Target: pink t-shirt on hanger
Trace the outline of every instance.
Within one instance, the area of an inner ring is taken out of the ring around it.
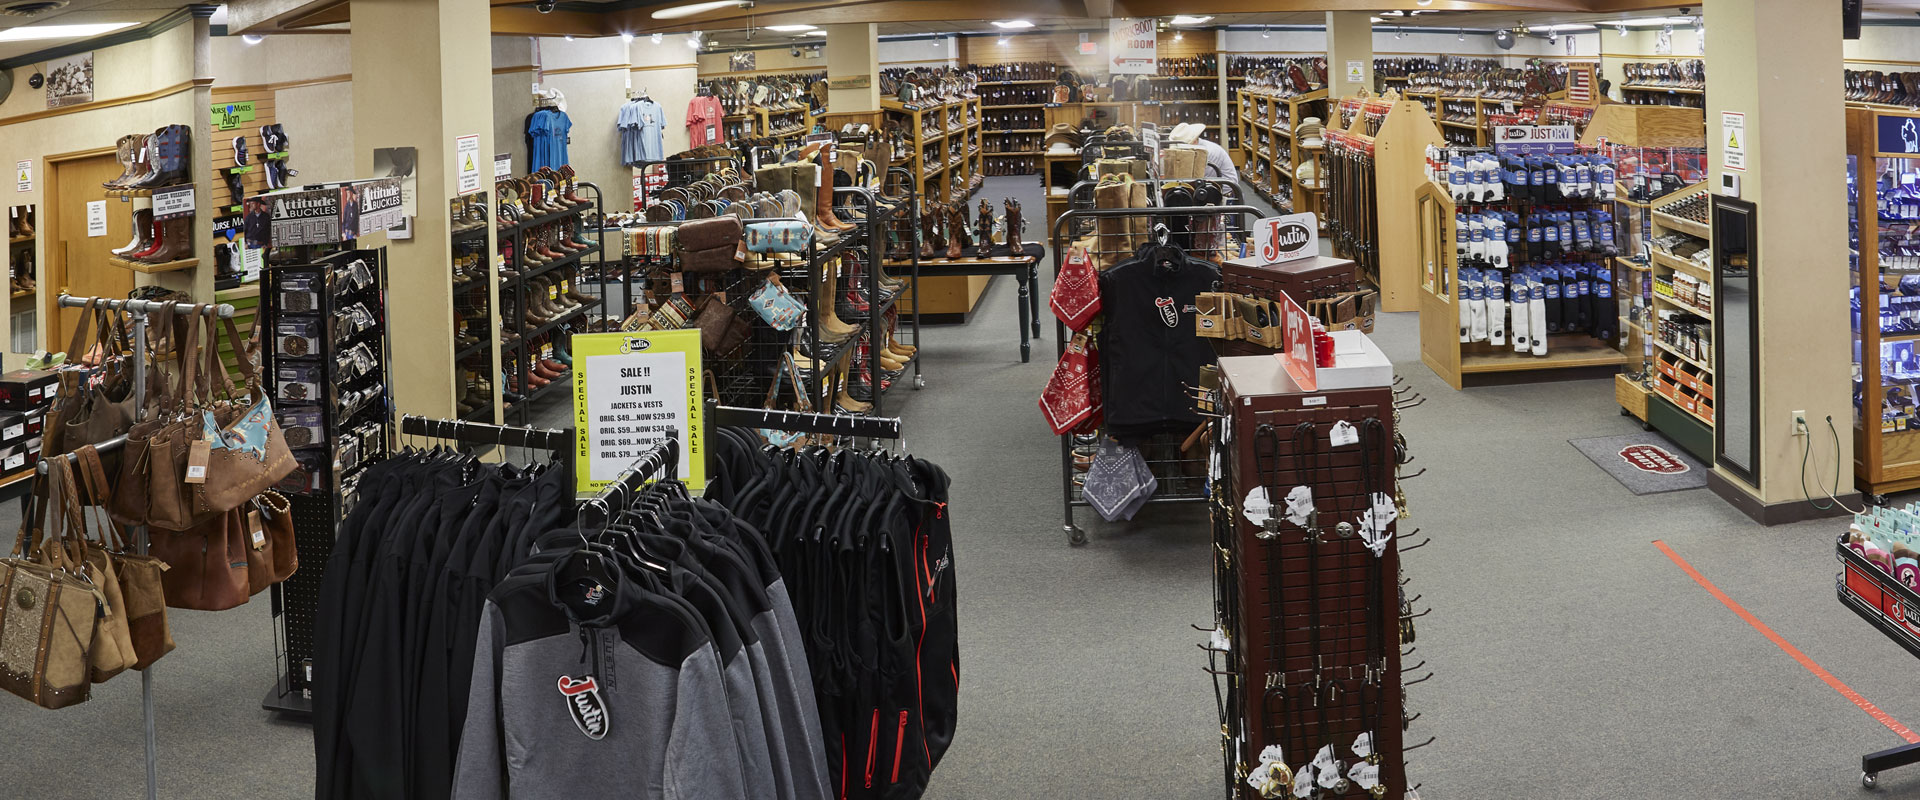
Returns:
[[[696,96],[689,102],[686,125],[689,135],[690,145],[696,147],[712,144],[723,144],[726,140],[724,125],[725,112],[717,98],[709,96]]]

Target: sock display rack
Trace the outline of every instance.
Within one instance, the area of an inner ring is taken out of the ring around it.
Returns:
[[[1920,513],[1920,505],[1910,504],[1901,509],[1868,504],[1866,513],[1856,514],[1848,530],[1836,539],[1836,556],[1843,566],[1835,582],[1838,601],[1916,657],[1920,657],[1920,634],[1911,618],[1912,609],[1920,608],[1920,560],[1916,560],[1915,514]],[[1920,763],[1920,743],[1904,743],[1898,746],[1864,755],[1861,759],[1861,784],[1868,789],[1875,789],[1880,771]]]
[[[531,423],[534,402],[569,385],[571,355],[568,343],[573,333],[586,331],[593,312],[598,310],[603,323],[610,310],[604,308],[604,252],[598,237],[590,237],[584,215],[592,211],[597,219],[603,211],[603,196],[595,184],[537,177],[527,180],[495,183],[502,201],[519,216],[504,220],[496,233],[502,256],[497,304],[501,326],[500,365],[506,420],[518,412],[521,424]],[[586,282],[580,278],[590,270],[601,279],[595,295],[585,292]],[[591,199],[576,196],[575,189],[590,190]],[[475,346],[484,357],[485,339]],[[519,196],[509,198],[507,187]]]
[[[1878,495],[1920,488],[1920,322],[1920,247],[1911,228],[1920,221],[1920,199],[1911,188],[1920,182],[1920,160],[1912,155],[1907,132],[1920,126],[1920,112],[1855,109],[1847,109],[1849,216],[1855,284],[1853,303],[1856,483],[1862,490]]]
[[[1427,147],[1440,145],[1442,137],[1423,105],[1390,92],[1385,97],[1357,96],[1339,100],[1326,123],[1327,233],[1335,255],[1357,262],[1362,279],[1380,290],[1380,311],[1418,311],[1421,305],[1422,277],[1429,262],[1420,257],[1420,240],[1425,236],[1383,235],[1388,231],[1414,231],[1419,220],[1414,192],[1426,183]]]
[[[1416,797],[1407,777],[1405,754],[1433,741],[1408,746],[1407,689],[1432,677],[1404,678],[1403,659],[1413,651],[1415,617],[1400,564],[1402,548],[1406,512],[1396,473],[1404,452],[1393,389],[1384,386],[1303,393],[1272,357],[1223,358],[1218,407],[1230,420],[1213,423],[1221,472],[1210,510],[1213,522],[1216,626],[1206,649],[1222,720],[1223,778],[1230,798],[1315,797],[1327,798]]]
[[[981,98],[976,96],[950,99],[924,98],[925,102],[909,104],[883,99],[882,106],[888,121],[898,123],[907,134],[907,161],[902,162],[896,153],[895,163],[905,163],[914,173],[914,194],[930,202],[963,200],[976,191],[983,177],[982,122]]]
[[[1612,258],[1622,349],[1631,359],[1615,379],[1615,396],[1624,414],[1646,422],[1659,368],[1653,341],[1659,310],[1668,304],[1656,304],[1651,250],[1654,231],[1651,209],[1655,203],[1704,181],[1707,161],[1703,110],[1675,106],[1608,104],[1598,107],[1580,137],[1581,146],[1594,148],[1613,162],[1618,180],[1613,206],[1619,255]]]
[[[290,502],[301,570],[273,588],[277,681],[263,701],[264,709],[310,714],[315,625],[322,579],[338,525],[355,505],[359,479],[364,467],[385,457],[391,440],[392,401],[387,320],[385,250],[343,250],[319,257],[311,247],[300,247],[293,263],[269,265],[263,276],[264,321],[263,371],[278,423],[299,465],[277,488]]]

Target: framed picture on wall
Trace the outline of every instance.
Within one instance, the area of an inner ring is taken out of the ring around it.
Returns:
[[[89,51],[51,60],[47,63],[45,88],[48,108],[57,108],[91,102],[94,94],[93,53]]]
[[[752,71],[756,69],[756,54],[752,52],[741,52],[733,54],[729,57],[729,69],[736,72],[747,71]]]

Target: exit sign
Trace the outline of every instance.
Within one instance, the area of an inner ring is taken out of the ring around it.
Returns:
[[[242,124],[254,121],[255,117],[254,101],[234,103],[216,103],[211,105],[213,128],[220,130],[230,130],[238,127]]]

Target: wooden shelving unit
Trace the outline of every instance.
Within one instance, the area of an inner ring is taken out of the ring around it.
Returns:
[[[1889,268],[1882,263],[1880,241],[1887,224],[1904,224],[1881,219],[1882,214],[1895,214],[1895,209],[1881,209],[1881,180],[1899,181],[1901,176],[1920,173],[1920,160],[1906,154],[1879,150],[1876,141],[1879,122],[1885,118],[1910,119],[1920,125],[1920,111],[1849,107],[1845,113],[1850,166],[1849,187],[1853,196],[1848,213],[1857,245],[1855,257],[1855,285],[1859,288],[1855,340],[1855,395],[1857,406],[1854,420],[1856,486],[1866,492],[1881,495],[1920,488],[1920,411],[1913,393],[1917,380],[1887,374],[1889,362],[1899,363],[1907,348],[1920,350],[1915,333],[1883,332],[1879,316],[1889,300],[1898,298],[1901,278],[1915,273]],[[1900,235],[1889,231],[1888,236],[1897,241]]]
[[[1414,233],[1415,255],[1425,267],[1418,279],[1421,360],[1454,389],[1462,389],[1470,376],[1478,374],[1620,367],[1634,358],[1584,333],[1549,334],[1546,355],[1514,352],[1510,346],[1460,342],[1460,308],[1455,298],[1459,267],[1454,248],[1456,240],[1455,205],[1447,188],[1425,181],[1413,191],[1415,215],[1406,229]]]
[[[1245,153],[1246,168],[1241,177],[1275,207],[1294,213],[1313,212],[1324,216],[1326,191],[1324,163],[1325,147],[1305,148],[1300,146],[1293,132],[1299,122],[1311,116],[1327,122],[1327,90],[1319,89],[1286,97],[1246,91],[1238,92],[1241,151]],[[1314,186],[1302,186],[1293,179],[1301,163],[1313,162],[1320,178]],[[1289,187],[1284,193],[1279,189],[1283,182]],[[1276,121],[1283,116],[1287,122]]]
[[[1706,147],[1703,110],[1672,106],[1607,104],[1596,108],[1581,137],[1582,146],[1599,148],[1604,141],[1607,155],[1618,165],[1638,160],[1651,151]],[[1651,398],[1655,392],[1660,365],[1656,359],[1651,334],[1654,315],[1653,264],[1623,257],[1614,259],[1614,293],[1622,312],[1623,351],[1636,358],[1616,380],[1616,397],[1625,413],[1647,423]],[[1653,235],[1652,202],[1631,200],[1631,182],[1623,180],[1615,185],[1615,240],[1622,254],[1637,254]],[[1661,262],[1669,269],[1692,270],[1695,276],[1710,279],[1710,272],[1655,252],[1648,260]],[[1668,215],[1668,227],[1695,231],[1705,227]],[[1629,313],[1636,300],[1641,311],[1639,324],[1632,321]]]
[[[1364,279],[1380,289],[1380,311],[1420,311],[1423,303],[1422,277],[1435,263],[1421,258],[1419,236],[1398,235],[1392,232],[1414,231],[1418,219],[1416,191],[1429,183],[1426,177],[1426,149],[1441,144],[1442,137],[1430,114],[1419,102],[1401,99],[1391,91],[1385,97],[1359,96],[1329,103],[1326,127],[1329,148],[1337,137],[1371,154],[1373,209],[1371,216],[1376,231],[1385,233],[1366,243],[1346,244],[1333,237],[1334,254],[1357,261]],[[1338,186],[1329,186],[1329,207],[1337,205]],[[1329,234],[1335,233],[1333,215],[1329,214]],[[1378,119],[1377,128],[1369,124],[1369,119]],[[1363,254],[1355,245],[1369,249]]]
[[[910,132],[911,155],[895,163],[910,163],[915,176],[916,190],[925,203],[944,203],[965,199],[973,177],[982,173],[984,154],[981,144],[981,100],[976,97],[940,104],[908,105],[893,101],[882,101],[883,112],[899,117],[904,129]],[[935,133],[922,123],[936,115]],[[956,188],[964,194],[955,197]]]
[[[1714,284],[1714,267],[1683,259],[1654,247],[1650,248],[1651,310],[1648,338],[1653,347],[1652,368],[1649,377],[1653,394],[1645,420],[1696,456],[1708,462],[1713,462],[1715,355],[1711,338],[1703,339],[1700,351],[1689,353],[1678,343],[1661,339],[1661,320],[1666,316],[1692,315],[1712,323],[1712,310],[1661,291],[1661,283],[1670,283],[1680,274],[1711,288]],[[1651,202],[1648,217],[1654,239],[1675,232],[1697,237],[1710,254],[1711,232],[1707,225],[1660,211],[1689,198],[1705,195],[1709,187],[1701,182]]]

